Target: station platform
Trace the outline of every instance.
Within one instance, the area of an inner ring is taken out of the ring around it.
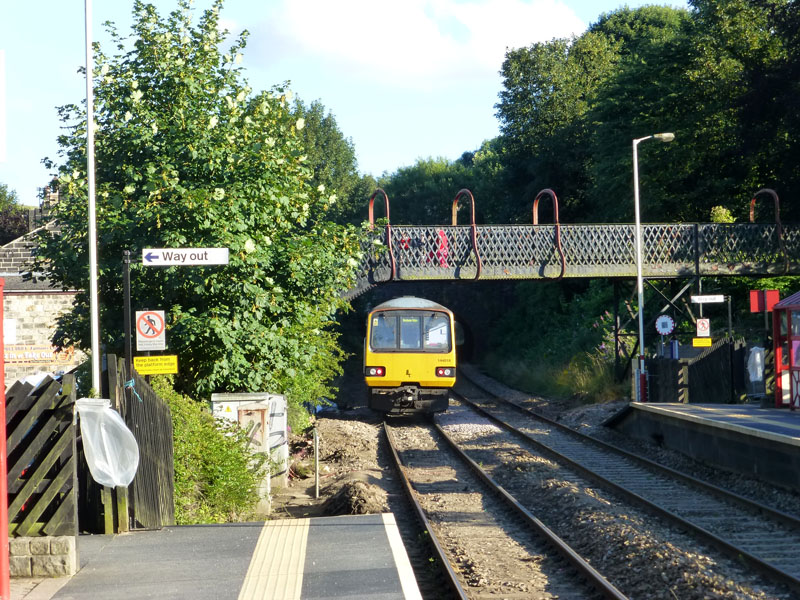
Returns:
[[[393,515],[386,514],[278,520],[262,522],[170,527],[157,531],[141,531],[111,536],[80,536],[78,540],[80,571],[49,597],[59,600],[88,600],[161,598],[203,600],[324,600],[335,599],[422,600]],[[45,600],[33,591],[24,598]]]
[[[800,491],[800,412],[787,409],[765,408],[757,404],[713,404],[645,403],[632,402],[628,407],[607,421],[607,425],[631,437],[658,444],[700,460],[732,471],[753,475],[779,486]]]

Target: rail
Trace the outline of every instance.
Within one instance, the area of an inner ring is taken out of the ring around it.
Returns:
[[[548,543],[555,551],[579,573],[584,581],[604,598],[615,600],[624,600],[628,598],[609,582],[592,566],[502,487],[464,451],[440,425],[434,423],[433,427],[463,463],[467,465],[470,469],[484,485],[502,500],[509,509],[525,522],[532,532]],[[402,472],[401,463],[388,429],[384,426],[399,471]],[[423,510],[413,495],[411,484],[407,483],[407,492],[424,518]],[[442,550],[441,558],[447,565],[447,559]],[[435,540],[431,528],[431,539]],[[448,571],[452,570],[448,565]]]
[[[394,439],[385,422],[384,425],[384,433],[388,443],[393,461],[405,492],[415,511],[424,531],[428,532],[432,548],[447,580],[447,585],[458,600],[467,600],[468,596],[460,583],[457,575],[452,567],[444,549],[434,534],[430,523],[421,505],[415,496],[412,485],[403,469],[401,460],[397,451]]]
[[[775,532],[772,538],[774,548],[783,545],[794,548],[800,535],[800,518],[769,508],[721,488],[717,487],[576,431],[516,403],[505,399],[487,390],[471,379],[471,384],[515,411],[534,419],[550,428],[549,434],[540,439],[521,431],[492,412],[459,394],[454,394],[460,400],[499,426],[550,455],[563,464],[611,489],[633,503],[638,504],[681,526],[738,560],[796,590],[800,588],[800,569],[785,570],[785,564],[795,564],[793,559],[783,560],[780,567],[773,563],[776,557],[765,558],[758,543],[748,544],[746,540],[734,544],[729,540],[730,534],[715,532],[701,517],[697,509],[694,518],[683,518],[675,510],[652,500],[648,492],[634,492],[624,483],[625,479],[635,480],[637,470],[642,469],[690,486],[705,496],[703,505],[707,510],[711,505],[710,499],[715,498],[724,503],[729,512],[740,506],[743,514],[759,515],[773,523],[779,523],[786,531]],[[601,474],[597,468],[587,466],[603,464],[598,455],[587,453],[584,457],[557,440],[556,430],[588,448],[593,446],[599,452],[614,454],[630,462],[625,468],[605,470],[616,475],[610,478]],[[650,480],[647,485],[652,492],[657,486]],[[710,510],[714,515],[723,514],[722,509]],[[675,497],[685,498],[685,493],[676,493]],[[744,522],[743,516],[738,522]]]

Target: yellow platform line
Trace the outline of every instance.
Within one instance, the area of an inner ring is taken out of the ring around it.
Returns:
[[[244,581],[238,597],[241,600],[300,600],[310,519],[302,519],[267,521],[260,534]]]

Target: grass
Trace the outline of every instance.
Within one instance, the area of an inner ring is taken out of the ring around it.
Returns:
[[[600,356],[582,353],[573,357],[567,364],[550,362],[543,360],[527,360],[516,357],[511,359],[492,353],[484,360],[484,366],[488,372],[511,387],[530,393],[564,399],[578,399],[585,404],[603,403],[626,397],[628,385],[614,381],[613,365]]]

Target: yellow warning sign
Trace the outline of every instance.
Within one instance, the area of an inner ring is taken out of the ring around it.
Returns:
[[[708,337],[694,337],[692,343],[693,347],[712,347],[712,338]]]
[[[160,355],[156,356],[146,356],[134,357],[133,361],[135,370],[141,375],[172,374],[178,373],[178,366],[177,355]]]

